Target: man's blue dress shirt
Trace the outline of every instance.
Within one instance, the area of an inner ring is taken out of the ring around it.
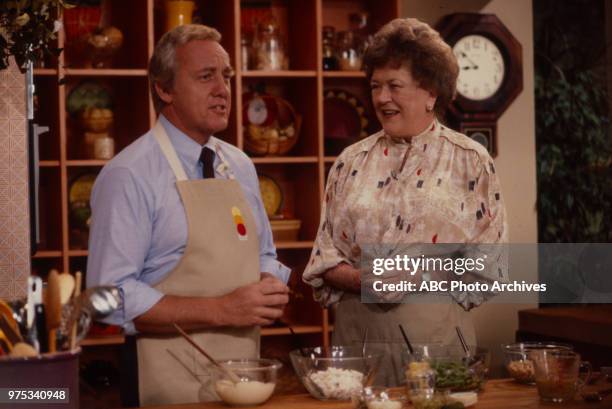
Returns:
[[[92,210],[89,243],[89,253],[86,276],[88,287],[99,285],[118,285],[122,298],[121,307],[104,321],[124,327],[125,333],[132,334],[136,331],[132,320],[148,310],[162,298],[163,294],[152,287],[163,279],[177,264],[185,249],[188,231],[185,211],[175,184],[176,179],[151,130],[123,150],[104,167],[96,180],[90,201]],[[262,272],[270,272],[286,283],[289,277],[290,269],[278,262],[268,219],[261,198],[256,170],[250,159],[236,147],[211,136],[205,146],[220,150],[241,187],[255,217],[260,248],[260,268]],[[172,125],[166,118],[160,115],[160,119],[173,145],[189,179],[202,179],[202,164],[198,160],[203,147]],[[219,165],[221,160],[215,155],[215,178],[225,178],[229,177]]]

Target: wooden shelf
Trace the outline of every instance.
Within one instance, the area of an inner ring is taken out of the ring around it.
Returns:
[[[294,164],[315,163],[319,162],[317,156],[305,156],[297,157],[283,156],[278,157],[255,157],[250,159],[256,164]]]
[[[316,77],[317,73],[316,71],[306,70],[292,70],[276,71],[250,70],[248,71],[242,71],[241,76],[245,78],[312,78]]]
[[[53,68],[34,68],[33,72],[34,76],[57,76],[58,74],[58,70]]]
[[[41,139],[41,189],[40,210],[42,243],[53,250],[38,251],[33,257],[33,270],[45,272],[52,268],[71,273],[84,268],[84,258],[88,256],[88,249],[71,249],[71,245],[80,247],[86,240],[71,229],[69,192],[71,179],[82,171],[98,171],[108,160],[86,159],[83,148],[84,134],[76,117],[67,115],[67,97],[82,80],[91,78],[107,88],[113,100],[115,146],[117,153],[156,124],[156,115],[150,96],[146,66],[164,29],[157,26],[163,17],[156,0],[142,0],[127,2],[114,0],[103,5],[106,22],[122,30],[124,45],[113,57],[114,68],[86,68],[85,56],[61,30],[58,34],[57,47],[64,50],[53,65],[34,70],[41,107],[34,118],[40,126],[50,126],[51,132]],[[254,83],[265,83],[267,91],[287,100],[302,119],[299,139],[291,152],[292,156],[252,158],[258,170],[275,179],[283,191],[283,210],[301,220],[300,237],[311,239],[315,237],[319,225],[321,204],[324,194],[326,170],[337,157],[325,156],[324,119],[324,90],[329,84],[363,97],[370,91],[364,81],[365,73],[358,71],[322,71],[321,31],[323,26],[329,25],[341,30],[347,30],[348,16],[355,12],[368,12],[371,27],[377,27],[399,16],[399,0],[385,2],[384,7],[371,0],[311,0],[282,2],[286,9],[288,33],[287,52],[292,69],[280,71],[240,70],[240,39],[242,35],[240,8],[249,2],[240,1],[209,0],[200,4],[212,12],[204,14],[204,23],[214,27],[224,34],[222,43],[238,73],[232,83],[233,102],[228,128],[223,134],[223,139],[239,147],[245,146],[242,122],[243,108],[242,96]],[[294,269],[294,282],[307,262],[314,243],[308,240],[276,242],[281,262]],[[295,326],[296,333],[321,335],[321,345],[329,345],[328,333],[330,329],[327,311],[308,298],[288,306],[306,310],[304,314],[313,316],[320,325]],[[124,336],[88,337],[82,345],[114,345],[124,343]],[[265,328],[261,334],[273,336],[290,334],[287,327]],[[310,297],[310,288],[300,287],[306,297]]]
[[[84,68],[80,69],[65,69],[65,76],[89,76],[93,77],[97,76],[102,77],[116,76],[125,77],[148,77],[147,69],[98,69],[92,68],[90,69]]]
[[[365,73],[362,71],[324,71],[323,73],[323,77],[326,78],[364,78],[365,80],[366,76]]]
[[[70,167],[101,167],[105,165],[108,161],[109,160],[93,160],[89,159],[91,160],[68,160],[66,161],[66,165]]]
[[[40,250],[42,251],[37,251],[33,256],[34,259],[55,258],[63,257],[62,256],[62,252],[58,250],[57,251],[45,250]]]
[[[276,248],[279,249],[312,249],[314,242],[312,241],[295,241],[291,242],[279,242],[275,243]]]
[[[43,160],[39,161],[39,166],[42,167],[59,167],[60,165],[60,161],[50,160]]]
[[[115,335],[109,335],[89,336],[83,339],[80,344],[82,346],[92,346],[115,345],[122,345],[125,341],[125,336],[122,334]]]

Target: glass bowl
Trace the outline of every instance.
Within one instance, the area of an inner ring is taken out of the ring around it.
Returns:
[[[231,371],[240,378],[240,382],[234,383],[230,378],[227,373],[216,368],[212,371],[214,388],[216,393],[222,401],[231,406],[246,406],[257,405],[263,403],[269,399],[273,393],[276,385],[277,373],[283,364],[275,360],[267,359],[233,359],[218,361],[222,366]]]
[[[568,344],[549,342],[544,343],[536,342],[523,342],[519,343],[505,344],[501,346],[504,353],[505,367],[511,378],[520,383],[535,385],[535,369],[533,361],[530,358],[530,354],[536,350],[573,350],[572,346]]]
[[[474,346],[470,346],[470,355],[467,357],[462,347],[458,345],[426,344],[413,346],[414,354],[411,355],[406,353],[403,358],[405,370],[409,371],[411,362],[424,362],[428,364],[435,373],[435,386],[436,390],[448,390],[452,392],[471,391],[477,391],[483,386],[489,370],[490,360],[490,352],[485,348]]]
[[[375,386],[370,387],[369,386],[363,388],[360,392],[356,393],[351,396],[351,402],[354,409],[402,409],[408,401],[407,397],[401,390]]]
[[[313,348],[304,348],[290,352],[290,358],[295,371],[304,386],[313,397],[322,400],[350,400],[352,395],[360,392],[363,386],[371,382],[377,371],[383,354],[371,350],[362,356],[363,349],[359,347],[345,346],[332,346],[328,348],[317,347]]]

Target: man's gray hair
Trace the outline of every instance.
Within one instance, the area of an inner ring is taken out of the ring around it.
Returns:
[[[149,82],[154,105],[156,112],[159,113],[166,104],[159,96],[155,88],[155,83],[165,90],[171,90],[174,84],[174,80],[177,67],[176,54],[176,48],[193,40],[209,40],[217,42],[221,41],[221,35],[216,29],[200,24],[189,24],[179,26],[164,34],[156,45],[152,56],[149,63]]]

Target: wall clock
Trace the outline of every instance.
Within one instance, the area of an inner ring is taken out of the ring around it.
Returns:
[[[497,139],[496,124],[498,119],[521,92],[523,86],[522,63],[522,49],[520,44],[498,17],[492,14],[466,13],[456,13],[444,17],[436,27],[440,34],[451,47],[458,61],[460,70],[457,85],[457,96],[450,107],[450,124],[463,133],[483,144],[494,157],[497,153]]]

